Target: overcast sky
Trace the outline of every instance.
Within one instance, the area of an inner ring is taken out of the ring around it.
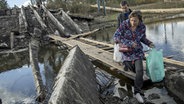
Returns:
[[[16,6],[21,7],[21,5],[28,5],[30,2],[30,0],[7,0],[8,4],[10,7],[14,7],[14,5],[18,5]]]

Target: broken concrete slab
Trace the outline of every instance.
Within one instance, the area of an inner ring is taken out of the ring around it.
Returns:
[[[66,59],[57,76],[53,91],[50,98],[49,103],[50,104],[100,104],[99,95],[97,90],[97,86],[96,79],[95,70],[92,64],[89,60],[87,56],[82,52],[78,46],[75,46],[70,52]]]

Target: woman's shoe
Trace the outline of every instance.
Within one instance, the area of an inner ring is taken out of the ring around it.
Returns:
[[[141,93],[137,93],[136,92],[135,97],[139,103],[144,103],[144,99],[143,98],[140,94]]]

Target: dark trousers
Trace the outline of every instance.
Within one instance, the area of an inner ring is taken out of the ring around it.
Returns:
[[[139,93],[142,95],[144,95],[141,90],[141,89],[143,85],[143,61],[141,60],[137,60],[133,61],[124,61],[124,63],[125,67],[126,67],[132,71],[136,73],[135,79],[134,82],[134,94]]]

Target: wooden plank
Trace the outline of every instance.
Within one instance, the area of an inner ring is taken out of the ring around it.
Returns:
[[[171,59],[165,58],[163,58],[165,63],[167,63],[173,65],[178,66],[183,68],[184,66],[184,62],[179,61]]]
[[[171,59],[166,58],[168,57],[165,58],[164,56],[163,60],[164,58],[164,62],[170,64],[175,65],[180,67],[184,67],[184,62],[179,61]],[[92,40],[85,38],[81,38],[79,39],[83,40],[95,43],[105,45],[110,47],[113,48],[113,44],[110,44],[106,43],[93,40]],[[146,53],[146,55],[147,55],[147,54]]]
[[[68,13],[69,16],[74,19],[74,18],[78,19],[82,19],[85,20],[90,21],[94,20],[94,17],[88,16],[83,16],[80,14],[78,14]]]
[[[141,9],[139,10],[143,13],[183,13],[184,12],[184,8],[170,8],[168,9]],[[106,7],[106,10],[110,10],[115,11],[122,12],[122,9],[120,8]],[[95,8],[99,7],[96,5],[91,5],[91,7]],[[104,7],[100,6],[101,9],[104,9],[102,8]]]
[[[94,43],[99,44],[106,46],[108,46],[112,48],[114,47],[113,44],[109,44],[104,42],[101,42],[89,39],[85,38],[79,38],[82,40]]]
[[[79,34],[74,35],[71,37],[69,38],[72,39],[81,37],[85,37],[94,33],[100,30],[102,30],[106,28],[109,28],[116,25],[111,24],[113,25],[107,25],[103,27],[96,29],[95,29],[91,31]]]
[[[105,47],[100,49],[107,50],[113,50],[113,48],[111,47]]]
[[[114,49],[110,50],[107,51],[112,53],[113,51],[114,53]]]
[[[72,35],[69,39],[72,39],[82,37],[87,36],[100,30],[101,29],[97,29],[87,32],[76,35]]]
[[[121,66],[117,63],[113,61],[113,56],[112,58],[113,54],[112,53],[105,51],[101,49],[97,48],[94,46],[89,45],[76,40],[70,39],[72,40],[67,40],[64,38],[62,38],[58,36],[55,36],[51,35],[53,36],[50,35],[49,37],[55,40],[61,41],[63,43],[71,47],[78,45],[83,52],[87,55],[95,59],[99,60],[104,63],[111,66],[111,67],[115,67],[113,68],[120,70],[122,74],[134,80],[135,76],[135,73],[134,73],[130,71],[124,71],[122,66]],[[148,79],[143,79],[146,80]],[[146,78],[145,76],[144,78]]]
[[[62,38],[58,36],[52,36],[54,35],[50,36],[49,37],[55,40],[61,41],[63,43],[71,47],[76,46],[74,45],[78,45],[84,53],[93,58],[98,60],[107,65],[108,65],[114,69],[118,69],[120,72],[121,73],[127,77],[131,78],[132,79],[136,78],[135,77],[135,73],[128,71],[124,71],[122,66],[117,63],[113,61],[113,53],[106,51],[105,51],[94,46],[89,45],[76,40],[70,39],[68,39]],[[172,64],[176,65],[174,66],[176,69],[176,66],[184,67],[184,62],[182,62],[170,59],[164,58],[164,62],[171,64]],[[145,73],[144,75],[144,80],[148,80],[149,79],[146,75]],[[145,69],[146,63],[144,60],[143,65],[144,65],[144,69]],[[168,70],[170,69],[165,69]],[[166,66],[165,68],[167,68]]]
[[[26,51],[29,49],[27,48],[22,48],[24,49],[12,50],[5,50],[0,52],[0,54],[8,54],[13,53],[13,54],[21,52]]]

